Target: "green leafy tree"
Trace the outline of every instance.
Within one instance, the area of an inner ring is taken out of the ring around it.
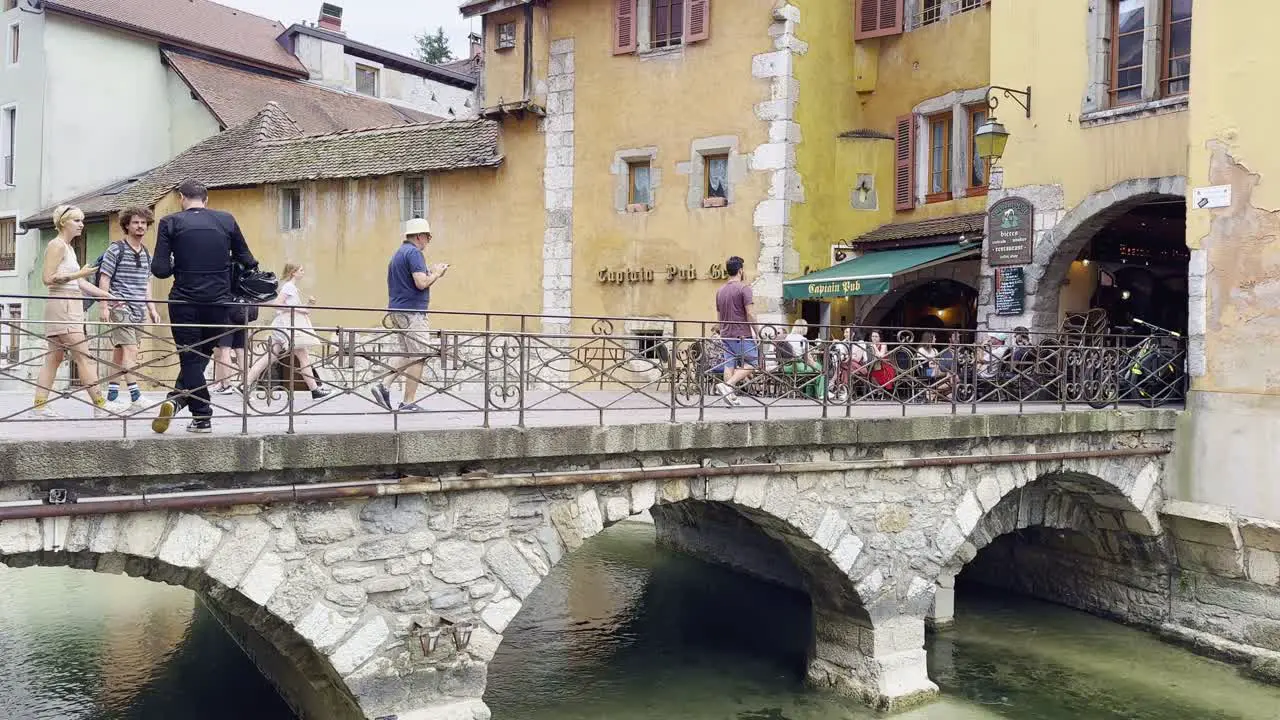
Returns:
[[[433,33],[424,33],[414,36],[418,45],[417,54],[420,60],[427,63],[436,64],[451,61],[454,57],[450,49],[448,39],[442,26]]]

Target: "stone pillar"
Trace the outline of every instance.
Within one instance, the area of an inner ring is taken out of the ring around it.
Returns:
[[[944,575],[939,577],[935,587],[935,592],[932,607],[929,614],[926,618],[926,624],[932,629],[941,629],[949,627],[954,624],[955,591],[955,575]]]
[[[575,75],[574,38],[565,38],[552,42],[546,114],[543,127],[545,133],[546,163],[543,178],[546,220],[543,255],[543,314],[568,316],[572,311],[572,273],[573,241]],[[568,319],[544,320],[543,332],[562,333],[569,330]]]
[[[807,673],[807,680],[811,685],[833,689],[837,692],[854,697],[879,710],[898,710],[927,701],[938,692],[938,687],[928,678],[926,653],[924,649],[924,622],[921,617],[895,616],[874,622],[815,607],[814,614],[814,646]]]

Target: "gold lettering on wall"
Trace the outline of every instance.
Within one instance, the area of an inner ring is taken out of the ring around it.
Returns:
[[[651,283],[660,276],[670,283],[695,281],[704,279],[715,280],[727,279],[727,275],[722,264],[711,264],[705,272],[701,272],[691,263],[680,265],[668,264],[660,269],[649,267],[627,267],[615,268],[605,267],[598,270],[596,274],[597,281],[603,284],[613,284],[617,285]]]

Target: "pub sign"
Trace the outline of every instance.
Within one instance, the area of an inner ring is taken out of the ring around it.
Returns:
[[[1033,205],[1026,200],[1018,197],[1009,197],[996,202],[990,209],[988,215],[988,264],[993,267],[1013,265],[1031,265],[1034,242],[1033,227]]]

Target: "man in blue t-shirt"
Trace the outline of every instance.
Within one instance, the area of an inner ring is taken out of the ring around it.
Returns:
[[[448,271],[449,264],[426,265],[424,251],[432,238],[429,222],[421,218],[413,218],[406,223],[404,232],[405,240],[389,261],[387,280],[389,301],[389,317],[404,355],[395,365],[395,369],[382,377],[371,389],[373,400],[385,409],[392,410],[390,393],[385,384],[388,377],[401,374],[406,376],[404,397],[397,410],[404,412],[420,412],[424,410],[415,400],[425,357],[432,353],[427,316],[431,286]]]

